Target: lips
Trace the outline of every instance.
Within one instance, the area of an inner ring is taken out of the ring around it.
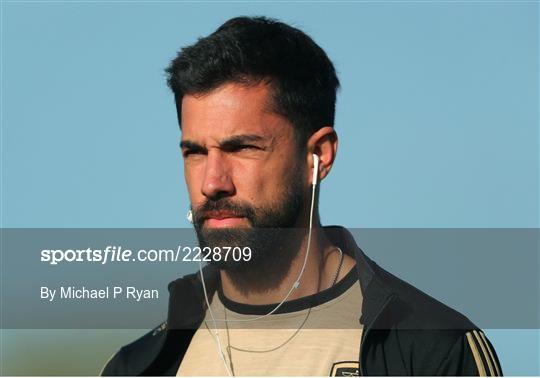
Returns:
[[[220,220],[228,218],[242,218],[243,216],[236,214],[232,212],[224,211],[219,211],[215,212],[208,212],[204,218],[207,219],[215,219]]]
[[[232,228],[241,226],[245,225],[244,217],[240,215],[231,212],[223,211],[219,211],[217,212],[208,212],[204,218],[205,220],[205,226],[212,228]]]

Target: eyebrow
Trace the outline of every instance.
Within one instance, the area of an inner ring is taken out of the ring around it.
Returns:
[[[255,134],[243,134],[241,135],[236,135],[225,139],[219,142],[219,147],[223,149],[227,149],[247,143],[265,142],[270,138],[265,137]],[[180,146],[182,149],[205,150],[207,149],[199,144],[193,141],[189,140],[183,140],[180,142]]]

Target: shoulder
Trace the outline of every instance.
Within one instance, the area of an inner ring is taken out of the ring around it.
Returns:
[[[162,323],[146,334],[131,343],[120,348],[109,360],[103,368],[100,375],[108,376],[115,375],[131,376],[140,375],[164,375],[175,374],[177,366],[185,351],[194,332],[198,328],[203,312],[203,304],[201,300],[201,287],[198,273],[192,273],[177,279],[168,285],[169,295],[169,304],[167,321]],[[212,291],[217,281],[217,274],[212,266],[203,268],[208,289]]]
[[[113,376],[138,375],[148,367],[159,352],[165,341],[165,335],[166,321],[131,343],[120,348],[116,353],[112,355],[103,368],[100,374],[102,376]]]
[[[381,280],[392,294],[392,302],[387,312],[393,324],[386,336],[398,346],[399,355],[408,373],[414,375],[481,375],[494,376],[503,375],[495,350],[483,332],[471,321],[464,315],[439,301],[406,282],[396,277],[375,264],[374,268],[376,272],[377,279]]]
[[[373,264],[376,278],[396,300],[400,309],[400,317],[399,321],[402,328],[417,329],[423,329],[468,330],[478,328],[466,316],[441,302],[417,288],[388,272],[374,263]]]

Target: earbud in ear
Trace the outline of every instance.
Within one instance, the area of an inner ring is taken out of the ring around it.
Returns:
[[[316,154],[312,154],[313,158],[313,170],[312,181],[312,185],[317,185],[318,177],[319,163],[320,159],[318,155]]]
[[[189,222],[192,223],[193,223],[193,214],[192,210],[189,210],[187,213],[186,217]]]

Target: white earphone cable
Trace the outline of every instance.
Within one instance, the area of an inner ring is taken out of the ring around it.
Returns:
[[[214,315],[211,308],[209,299],[205,283],[201,259],[199,259],[199,271],[201,278],[204,296],[206,303],[214,328],[215,339],[219,354],[224,364],[229,376],[233,376],[230,368],[227,363],[226,358],[221,346],[221,342],[217,330],[217,321],[229,323],[232,322],[247,322],[259,320],[271,315],[277,311],[287,300],[295,289],[297,289],[300,285],[300,281],[304,273],[307,263],[311,245],[311,239],[313,224],[314,207],[318,175],[319,157],[313,153],[314,163],[312,182],[312,189],[310,211],[308,236],[306,249],[306,253],[302,267],[297,278],[284,298],[273,310],[266,314],[248,319],[215,319]]]

